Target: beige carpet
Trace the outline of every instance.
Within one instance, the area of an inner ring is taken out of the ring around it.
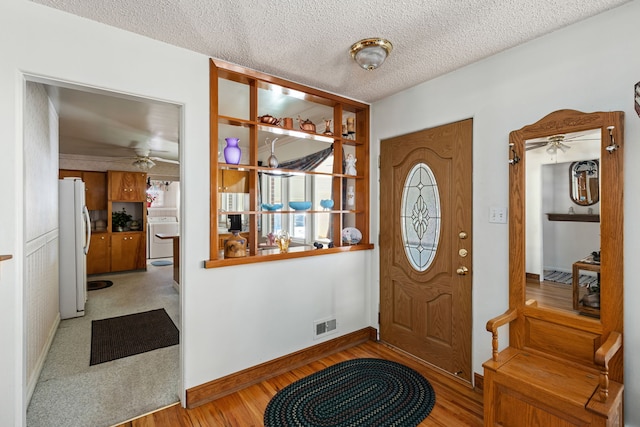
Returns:
[[[180,327],[179,296],[173,285],[171,266],[148,266],[148,272],[123,273],[97,276],[92,276],[90,280],[107,279],[115,283],[111,287],[89,292],[85,317],[62,320],[54,339],[27,411],[27,427],[63,426],[68,427],[90,427],[110,426],[179,401],[179,346],[168,347],[96,365],[89,367],[91,338],[91,321],[164,307],[176,326]]]

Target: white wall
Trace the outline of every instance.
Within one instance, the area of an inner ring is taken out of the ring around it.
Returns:
[[[385,99],[373,105],[372,128],[372,170],[376,171],[380,140],[472,117],[474,121],[473,198],[474,208],[473,243],[473,371],[482,373],[482,363],[491,357],[491,335],[484,329],[487,320],[505,311],[508,305],[508,228],[506,224],[488,224],[488,209],[493,206],[508,207],[508,132],[536,121],[552,111],[567,108],[588,112],[597,111],[622,110],[626,112],[625,121],[625,229],[625,321],[628,333],[624,337],[625,365],[625,422],[631,426],[640,426],[640,407],[631,403],[640,401],[640,334],[633,332],[633,326],[640,322],[640,313],[634,306],[640,298],[640,287],[636,286],[634,262],[635,247],[640,239],[640,227],[635,218],[640,207],[633,167],[640,155],[640,120],[633,108],[633,86],[640,78],[640,58],[637,44],[640,34],[637,18],[640,14],[640,1],[633,1],[619,8],[492,57]],[[372,179],[372,212],[378,212],[378,179]],[[376,214],[372,221],[372,236],[378,233],[379,219]],[[377,285],[380,279],[375,271],[374,281]],[[377,286],[372,295],[378,295]]]
[[[590,208],[594,214],[600,214],[600,202],[596,203],[590,206],[582,206],[574,203],[570,198],[570,183],[569,179],[571,162],[565,162],[542,166],[543,174],[548,181],[543,182],[542,188],[555,190],[547,197],[543,197],[543,208],[540,214],[543,232],[541,238],[543,248],[543,266],[536,271],[527,269],[526,271],[542,274],[543,270],[553,270],[571,272],[574,262],[585,257],[594,251],[600,251],[600,222],[594,222],[550,221],[545,213],[568,213],[570,207],[577,214],[587,214]],[[530,164],[527,160],[527,170]],[[545,195],[550,192],[545,190]],[[527,196],[529,191],[527,187]]]
[[[185,141],[182,159],[186,171],[181,182],[192,184],[192,196],[183,195],[185,204],[189,209],[182,233],[189,244],[183,246],[183,270],[184,296],[189,294],[189,284],[195,280],[193,272],[201,272],[210,283],[214,273],[201,271],[202,261],[208,257],[208,240],[202,230],[208,229],[208,198],[201,195],[208,193],[209,170],[206,157],[200,154],[208,151],[208,57],[140,37],[23,0],[8,0],[0,3],[0,94],[0,142],[2,149],[0,160],[0,176],[2,180],[0,222],[0,254],[13,254],[14,260],[2,263],[0,294],[0,339],[4,344],[0,351],[0,426],[25,425],[25,402],[22,396],[25,386],[24,311],[25,261],[24,233],[26,228],[24,211],[23,128],[24,73],[177,103],[184,105],[181,141]],[[185,313],[182,342],[188,347],[190,341],[206,341],[202,328],[188,326],[193,314],[197,319],[199,310],[209,313],[206,303],[195,305],[191,313]],[[208,372],[191,380],[190,386],[212,379],[214,374]],[[187,350],[184,366],[189,366]],[[206,324],[219,323],[212,320]]]
[[[24,426],[23,378],[25,371],[23,289],[25,282],[23,140],[24,73],[176,103],[183,106],[181,143],[182,269],[182,354],[184,389],[317,343],[312,338],[312,321],[332,314],[338,316],[338,335],[377,323],[377,252],[368,251],[207,270],[201,264],[209,257],[208,220],[209,169],[207,152],[209,135],[208,57],[151,40],[23,0],[0,1],[0,148],[1,207],[0,212],[0,254],[13,254],[15,258],[0,265],[0,343],[0,372],[0,425]],[[371,170],[377,171],[378,140],[466,118],[474,117],[474,315],[473,355],[474,371],[481,372],[481,363],[490,357],[490,337],[484,329],[485,321],[507,308],[507,226],[488,223],[488,206],[507,206],[507,132],[532,122],[551,111],[562,108],[585,110],[626,110],[626,171],[630,178],[632,160],[639,157],[640,122],[631,107],[633,84],[639,79],[640,59],[635,50],[640,31],[633,19],[640,14],[640,4],[637,0],[616,10],[381,101],[373,107],[373,148]],[[626,334],[626,402],[640,401],[640,364],[634,356],[640,349],[639,334]],[[640,225],[632,220],[640,202],[628,185],[625,209],[628,214],[625,229],[627,254],[633,254],[632,242],[640,240]],[[640,300],[640,289],[629,280],[626,289],[626,325],[635,325],[640,319],[631,302]],[[377,235],[377,177],[372,177],[373,236]],[[640,407],[626,405],[628,425],[640,425]],[[633,263],[628,261],[626,270],[631,279]]]
[[[42,85],[36,83],[28,82],[25,89],[24,149],[25,153],[24,175],[25,179],[24,191],[25,245],[25,281],[23,291],[27,309],[24,314],[26,362],[25,369],[26,382],[25,399],[29,401],[59,323],[58,237],[58,117]]]
[[[203,261],[209,258],[209,184],[208,145],[209,136],[208,57],[142,37],[23,0],[5,0],[0,3],[0,137],[2,153],[0,160],[1,199],[0,222],[0,254],[13,254],[15,259],[0,265],[0,342],[11,343],[0,348],[0,426],[19,426],[25,423],[25,402],[22,396],[25,387],[24,315],[24,229],[23,111],[25,74],[175,103],[182,106],[181,160],[182,210],[181,232],[182,270],[182,371],[185,389],[318,343],[313,338],[313,321],[336,315],[339,330],[330,338],[368,326],[370,317],[370,251],[207,270],[203,269]]]

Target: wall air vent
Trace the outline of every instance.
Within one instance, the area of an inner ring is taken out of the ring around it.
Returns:
[[[333,319],[323,320],[314,322],[314,339],[335,331],[337,328],[337,321],[334,317]]]

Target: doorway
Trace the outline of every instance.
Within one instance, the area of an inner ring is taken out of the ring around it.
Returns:
[[[381,340],[409,353],[467,382],[471,382],[472,272],[472,119],[457,122],[388,139],[381,141],[380,178],[380,334]]]
[[[113,277],[93,276],[89,280],[110,278],[115,284],[110,288],[89,293],[88,309],[93,308],[93,314],[58,322],[55,318],[58,311],[58,296],[51,291],[53,285],[57,288],[57,248],[58,226],[50,223],[57,218],[58,168],[101,171],[112,170],[127,170],[140,155],[137,151],[143,150],[146,157],[155,155],[138,145],[144,132],[136,128],[135,121],[150,123],[150,117],[134,117],[135,109],[117,112],[127,118],[126,127],[107,112],[111,109],[118,109],[123,100],[135,103],[139,111],[145,111],[150,115],[163,111],[172,111],[175,122],[171,125],[175,133],[175,171],[170,173],[168,167],[161,167],[161,161],[151,156],[158,166],[159,179],[179,182],[180,174],[177,142],[182,129],[181,106],[158,101],[89,88],[36,77],[28,76],[26,80],[25,119],[25,173],[29,178],[25,180],[26,246],[32,248],[40,241],[45,242],[37,250],[29,251],[26,262],[29,267],[31,251],[34,264],[43,267],[27,277],[25,294],[23,346],[26,350],[26,404],[38,391],[36,381],[40,377],[44,388],[54,388],[52,395],[57,398],[44,404],[66,411],[68,416],[73,416],[72,407],[59,399],[75,399],[73,407],[82,407],[81,403],[101,392],[90,383],[103,384],[120,375],[141,375],[141,369],[135,368],[131,358],[91,367],[90,372],[80,372],[73,366],[88,365],[89,361],[85,356],[90,340],[91,320],[108,318],[147,310],[152,302],[163,305],[181,330],[181,296],[174,286],[172,266],[149,269],[145,272],[119,273]],[[166,353],[159,365],[151,359],[144,363],[144,369],[151,369],[148,377],[156,381],[151,389],[160,390],[174,402],[181,400],[179,347],[173,347],[168,358]],[[73,131],[80,131],[82,127],[99,135],[109,134],[113,140],[102,141],[62,132],[60,107],[63,102],[76,116],[88,121]],[[112,412],[115,416],[125,414],[138,415],[157,408],[148,405],[149,395],[148,390],[141,390]],[[91,400],[83,407],[105,408],[110,395],[125,396],[136,391],[119,382],[121,390],[116,393],[103,392],[101,398]],[[76,346],[56,347],[60,335],[67,337],[83,320],[86,324]],[[73,387],[64,389],[57,377],[41,374],[46,371],[63,374],[70,378]],[[117,295],[114,277],[131,292]],[[164,372],[172,366],[173,376],[154,375],[153,369]],[[73,421],[80,424],[88,411],[81,411]],[[73,149],[85,151],[67,151],[61,142],[64,137]],[[112,298],[103,298],[96,293],[113,294]],[[128,137],[128,131],[137,132],[136,138]],[[35,264],[43,257],[52,262]],[[108,141],[117,141],[123,145],[111,146]],[[156,120],[167,122],[166,117],[155,116]],[[33,200],[38,200],[38,210],[33,209]],[[39,293],[46,286],[47,295]],[[55,348],[57,356],[49,358]],[[49,369],[53,363],[58,364],[54,370]],[[158,381],[159,376],[169,381]],[[72,425],[62,421],[59,425]],[[153,144],[166,142],[154,140]]]

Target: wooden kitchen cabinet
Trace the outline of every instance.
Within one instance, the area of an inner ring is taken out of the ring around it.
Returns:
[[[223,193],[249,193],[249,175],[248,171],[228,170],[218,169],[218,192]]]
[[[93,233],[91,236],[89,250],[87,256],[87,274],[96,274],[109,272],[111,267],[110,262],[109,237],[109,233]]]
[[[111,234],[111,272],[120,271],[146,269],[146,251],[145,247],[146,241],[146,233],[142,232],[120,232]]]
[[[147,177],[146,173],[116,171],[108,171],[109,200],[116,201],[135,201],[146,202],[146,181]]]
[[[107,174],[104,172],[86,171],[70,170],[61,169],[59,172],[59,178],[62,179],[68,177],[80,177],[85,184],[85,202],[88,210],[107,210]]]
[[[82,171],[76,170],[72,170],[60,169],[59,172],[59,179],[69,178],[73,177],[82,178]]]
[[[146,173],[122,171],[107,171],[108,187],[108,228],[110,235],[110,248],[111,272],[146,269],[146,183],[147,177]],[[112,215],[116,204],[118,211],[124,206],[129,214],[133,214],[135,219],[140,221],[141,231],[130,231],[118,232],[113,230]]]
[[[105,232],[93,232],[89,251],[87,255],[87,274],[96,274],[121,271],[146,269],[146,207],[146,181],[147,177],[145,173],[121,171],[108,171],[106,172],[59,169],[59,178],[76,177],[81,178],[85,184],[87,210],[105,212],[92,212],[92,220],[101,219],[107,221],[107,228]],[[140,231],[113,232],[112,222],[113,202],[118,205],[118,210],[125,204],[129,213],[139,212],[135,218],[141,222]]]
[[[86,200],[87,210],[107,210],[107,177],[105,172],[83,172],[83,181],[85,182]]]

